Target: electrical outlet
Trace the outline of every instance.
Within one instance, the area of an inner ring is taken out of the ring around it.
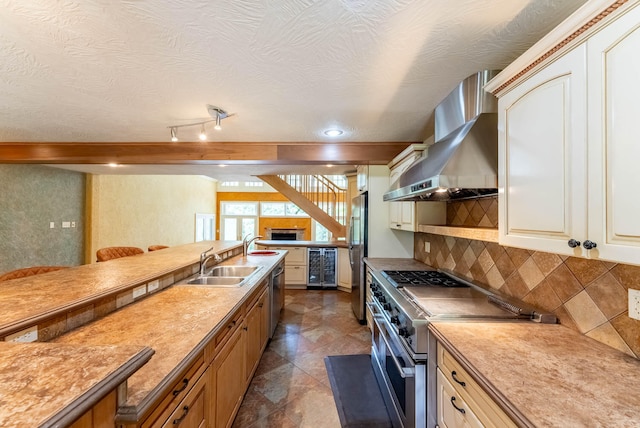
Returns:
[[[147,290],[146,285],[143,285],[133,289],[133,298],[135,299],[142,296],[146,294]]]
[[[430,253],[430,242],[426,241],[424,244],[424,249],[426,253]]]
[[[76,227],[76,222],[74,221],[71,222],[71,227],[74,228]]]
[[[63,221],[62,224],[62,228],[69,228],[71,227],[71,223],[68,221]]]
[[[147,286],[147,289],[149,293],[158,289],[159,287],[159,280],[156,280],[149,282]]]
[[[640,290],[628,289],[628,298],[629,304],[628,311],[629,317],[635,319],[640,320]]]
[[[7,342],[22,342],[24,343],[29,342],[33,342],[37,341],[38,337],[38,331],[37,326],[33,326],[28,328],[8,336],[6,336],[4,340]]]
[[[49,225],[50,229],[56,228],[55,227],[55,222],[50,222]]]

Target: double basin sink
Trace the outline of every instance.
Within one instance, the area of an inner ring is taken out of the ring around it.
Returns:
[[[188,285],[196,285],[208,287],[241,287],[247,282],[249,278],[260,270],[263,266],[216,266],[203,275],[199,275],[186,281]]]

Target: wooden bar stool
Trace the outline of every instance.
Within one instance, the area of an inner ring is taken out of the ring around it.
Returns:
[[[137,247],[106,247],[98,250],[96,254],[98,262],[102,262],[114,259],[142,254],[145,252],[142,249]]]
[[[32,266],[34,267],[23,268],[10,271],[0,275],[0,281],[3,281],[31,276],[40,274],[59,270],[68,268],[65,266]]]
[[[148,251],[150,252],[159,250],[167,248],[169,248],[168,246],[162,245],[152,245],[148,247]]]

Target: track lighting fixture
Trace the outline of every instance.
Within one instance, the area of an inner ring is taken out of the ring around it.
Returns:
[[[210,119],[192,123],[179,125],[175,125],[169,126],[170,130],[171,140],[173,142],[177,142],[178,140],[177,134],[178,128],[196,126],[200,125],[199,139],[203,141],[207,141],[207,137],[205,128],[205,124],[211,122],[215,121],[214,130],[219,131],[222,129],[221,124],[221,120],[234,115],[235,114],[230,114],[220,108],[211,105],[207,105],[207,110],[212,119]]]

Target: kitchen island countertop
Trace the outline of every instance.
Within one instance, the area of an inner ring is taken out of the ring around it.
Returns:
[[[432,322],[429,329],[445,347],[486,390],[506,412],[512,415],[520,426],[579,427],[595,426],[606,427],[638,427],[640,423],[640,395],[637,388],[640,383],[640,361],[632,357],[561,325],[539,324],[528,322]]]
[[[265,246],[270,247],[274,246],[279,247],[314,247],[333,248],[331,247],[340,248],[348,248],[348,245],[346,241],[315,241],[293,240],[257,240],[256,244]]]

